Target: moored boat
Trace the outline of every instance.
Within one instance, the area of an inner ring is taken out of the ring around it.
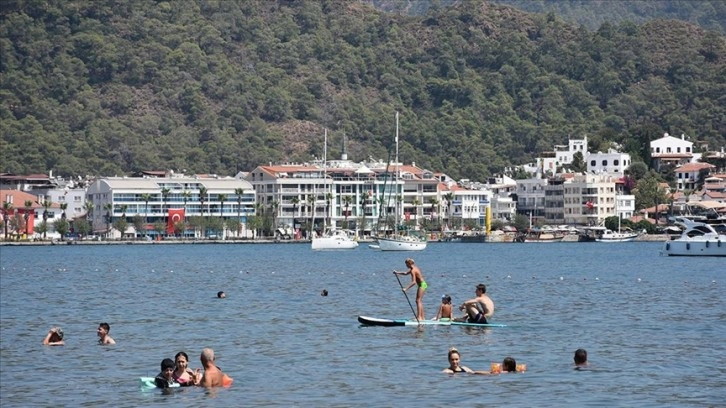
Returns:
[[[726,235],[718,233],[712,225],[683,218],[679,218],[678,223],[684,225],[686,229],[679,238],[665,242],[661,254],[668,256],[726,256]]]
[[[344,230],[334,230],[327,233],[320,237],[314,237],[312,240],[312,249],[315,250],[344,249],[353,249],[358,247],[358,242],[353,238]]]

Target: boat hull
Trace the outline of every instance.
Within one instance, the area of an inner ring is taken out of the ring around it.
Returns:
[[[321,238],[314,238],[311,245],[313,250],[319,250],[342,249],[354,249],[358,247],[358,242],[351,240],[346,240],[338,239],[334,237],[323,237]]]
[[[423,250],[427,247],[427,242],[413,239],[402,239],[382,238],[378,238],[378,249],[382,251],[418,251]]]
[[[436,326],[452,326],[475,327],[506,327],[506,324],[494,324],[492,323],[482,324],[463,322],[459,322],[448,320],[423,320],[419,321],[415,320],[397,319],[385,319],[366,316],[358,316],[358,322],[366,326],[380,326],[384,327],[405,326],[419,326],[423,325]]]
[[[715,239],[699,240],[693,239],[695,240],[675,240],[666,242],[663,247],[662,254],[668,256],[715,256],[726,257],[726,240]]]

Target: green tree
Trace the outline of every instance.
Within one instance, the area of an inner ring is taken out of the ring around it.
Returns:
[[[40,224],[35,227],[35,232],[42,234],[43,238],[43,240],[45,240],[47,231],[48,231],[49,227],[47,220],[43,220]]]
[[[43,231],[40,230],[37,232],[42,233],[44,239],[46,238],[46,234],[48,230],[48,226],[47,222],[48,216],[48,211],[51,206],[52,206],[52,202],[49,200],[42,200],[44,201],[40,204],[42,205],[44,209],[43,214]]]
[[[635,209],[640,210],[646,208],[653,207],[659,204],[667,203],[667,191],[660,186],[660,180],[654,173],[650,172],[638,181],[636,189],[634,190],[635,202]]]
[[[143,217],[138,214],[137,214],[133,216],[132,220],[132,224],[133,224],[137,234],[140,236],[143,234],[143,237],[147,235],[145,228],[146,223],[144,217]]]
[[[342,202],[343,200],[345,210],[344,217],[344,224],[343,228],[348,230],[349,226],[348,224],[349,208],[350,206],[353,201],[353,197],[349,195],[346,195],[342,197]]]
[[[167,224],[162,221],[157,221],[153,223],[153,228],[157,235],[157,237],[159,237],[163,235],[167,227]]]
[[[574,172],[583,173],[587,171],[587,167],[585,162],[583,156],[582,152],[578,151],[573,154],[573,161],[572,159],[571,167]]]
[[[8,239],[8,224],[10,220],[10,214],[13,209],[13,207],[11,203],[7,202],[3,202],[2,208],[4,231],[5,240],[7,241]]]
[[[61,241],[63,241],[65,237],[68,233],[70,229],[70,225],[68,221],[64,218],[61,218],[53,222],[53,226],[55,230],[55,231],[59,233],[61,238]]]
[[[31,200],[25,200],[24,205],[25,210],[24,215],[25,227],[26,237],[29,238],[30,234],[29,232],[30,228],[30,223],[29,221],[30,213],[32,210],[33,201]]]
[[[529,222],[529,218],[524,215],[520,214],[516,214],[513,219],[511,225],[517,229],[517,231],[524,231],[528,229],[530,224]]]
[[[148,204],[151,199],[152,199],[152,195],[149,193],[145,193],[141,195],[141,199],[145,202],[145,213],[143,221],[144,224],[148,224]],[[147,235],[145,229],[144,231],[144,235]],[[134,222],[134,225],[136,225],[136,222]],[[138,227],[136,231],[139,231]],[[162,192],[163,194],[163,189]]]
[[[73,221],[73,227],[76,233],[81,237],[85,237],[89,235],[91,231],[91,226],[90,222],[86,219],[82,218],[78,218]]]
[[[235,188],[234,192],[237,202],[237,222],[232,224],[235,228],[236,233],[239,238],[241,230],[241,222],[242,216],[241,217],[242,206],[242,200],[244,192],[244,188]],[[232,229],[232,227],[229,228]]]

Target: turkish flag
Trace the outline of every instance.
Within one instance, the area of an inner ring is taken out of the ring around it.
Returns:
[[[174,234],[174,225],[179,222],[183,222],[185,217],[185,213],[183,208],[179,209],[168,209],[168,217],[167,234]]]
[[[409,212],[405,212],[405,220],[408,220],[406,221],[410,220],[411,213]]]

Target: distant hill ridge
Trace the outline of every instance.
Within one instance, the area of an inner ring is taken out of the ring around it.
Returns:
[[[395,111],[401,113],[400,159],[453,177],[481,180],[512,165],[523,163],[569,138],[589,137],[591,151],[604,151],[615,141],[637,160],[648,161],[647,142],[670,132],[716,148],[726,145],[726,107],[723,74],[726,70],[726,42],[722,35],[684,22],[656,20],[645,24],[604,24],[594,32],[566,23],[555,14],[532,14],[504,5],[475,0],[439,7],[428,14],[410,16],[383,12],[362,1],[161,1],[150,0],[50,2],[11,1],[4,4],[0,16],[0,172],[111,175],[150,169],[173,169],[187,173],[233,174],[272,161],[305,161],[322,156],[324,128],[328,128],[328,157],[341,157],[344,137],[349,159],[387,158],[393,143]]]

